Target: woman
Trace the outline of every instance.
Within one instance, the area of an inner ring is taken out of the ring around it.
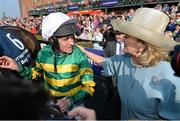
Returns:
[[[103,34],[101,33],[101,29],[99,28],[95,28],[95,33],[94,31],[92,40],[96,41],[93,43],[93,47],[94,49],[103,50],[103,47],[99,45],[100,41],[101,43],[103,39]]]
[[[80,47],[87,55],[91,59],[97,63],[102,65],[104,69],[106,75],[115,75],[117,79],[117,84],[122,106],[121,115],[121,120],[130,119],[144,119],[148,120],[157,119],[180,119],[180,78],[174,76],[171,68],[170,63],[166,62],[168,58],[168,53],[173,49],[176,44],[174,41],[170,41],[164,34],[164,31],[170,19],[163,13],[157,10],[148,8],[139,8],[135,13],[133,18],[131,21],[127,21],[113,20],[112,23],[114,29],[126,34],[124,51],[126,54],[118,56],[114,56],[109,58],[104,58],[87,51]]]

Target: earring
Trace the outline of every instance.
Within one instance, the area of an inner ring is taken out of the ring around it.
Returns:
[[[138,56],[142,55],[143,49],[139,49],[137,53]]]
[[[142,53],[138,50],[137,54],[136,52],[136,57],[139,57],[141,54]]]
[[[140,56],[141,54],[141,52],[138,52],[137,55]]]

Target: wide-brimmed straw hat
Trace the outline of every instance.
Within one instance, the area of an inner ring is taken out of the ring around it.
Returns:
[[[111,23],[114,29],[119,31],[121,32],[137,38],[141,40],[151,44],[167,50],[173,50],[175,45],[178,43],[168,38],[164,33],[165,30],[169,22],[169,17],[164,13],[158,10],[156,10],[152,8],[140,8],[138,9],[137,9],[131,21],[127,21],[117,20],[118,19],[111,20]]]

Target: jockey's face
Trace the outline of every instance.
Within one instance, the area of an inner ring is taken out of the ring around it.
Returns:
[[[75,41],[74,35],[67,35],[69,36],[59,37],[58,40],[61,54],[62,53],[71,53],[72,51],[72,50],[74,43],[74,39]]]

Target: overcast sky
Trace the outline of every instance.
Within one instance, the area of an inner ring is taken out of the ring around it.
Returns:
[[[16,17],[20,17],[20,13],[19,0],[0,0],[0,18],[4,17],[3,16],[15,18]]]

